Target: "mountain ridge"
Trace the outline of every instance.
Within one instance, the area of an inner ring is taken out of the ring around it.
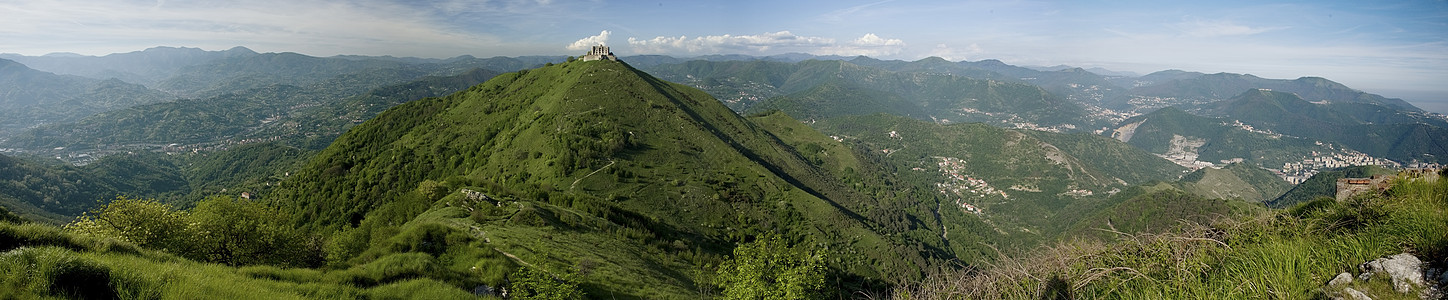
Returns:
[[[433,199],[416,199],[415,192],[432,181],[472,188],[549,215],[596,220],[602,225],[560,225],[536,230],[583,239],[611,236],[606,229],[624,225],[641,229],[639,238],[610,239],[644,248],[650,243],[679,241],[682,251],[712,253],[762,231],[777,231],[804,242],[829,245],[832,253],[853,257],[874,251],[840,252],[844,250],[882,247],[891,257],[867,255],[870,259],[828,262],[849,275],[875,280],[911,275],[946,254],[929,246],[941,242],[882,235],[875,231],[898,227],[863,210],[868,207],[888,207],[834,182],[835,173],[811,164],[771,134],[729,110],[707,94],[655,78],[617,61],[578,61],[501,75],[450,96],[409,101],[351,129],[289,179],[272,199],[297,212],[297,224],[323,232],[368,230],[388,214],[405,221],[431,207]],[[655,275],[657,271],[682,272],[691,267],[671,254],[651,261],[666,268],[635,273],[644,277],[617,280],[652,283],[652,291],[591,280],[602,289],[634,295],[667,295],[692,289],[694,279]],[[596,245],[570,244],[591,251],[533,249],[521,258],[547,265],[575,265],[568,257],[587,257],[592,253],[633,253],[634,246],[609,251]],[[515,249],[533,242],[509,235],[535,226],[511,225],[530,213],[505,219],[504,223],[479,223],[499,249]],[[872,242],[857,246],[824,237],[857,233]],[[630,267],[618,261],[600,261],[599,268],[613,270]]]

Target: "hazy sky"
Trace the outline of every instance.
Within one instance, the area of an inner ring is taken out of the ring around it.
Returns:
[[[0,0],[0,52],[40,55],[57,51],[94,55],[135,51],[156,46],[185,46],[217,51],[241,45],[262,52],[294,52],[319,56],[345,54],[431,57],[547,55],[582,54],[588,44],[604,42],[620,55],[661,54],[684,56],[711,54],[773,54],[797,52],[914,60],[933,55],[954,61],[997,58],[1013,65],[1071,65],[1148,73],[1164,69],[1214,72],[1248,73],[1269,78],[1324,77],[1385,96],[1448,101],[1448,1],[1302,1],[1298,2],[1232,1],[582,1],[551,0],[517,1],[442,0],[438,1],[373,0],[331,1],[295,0],[200,1],[56,0]]]

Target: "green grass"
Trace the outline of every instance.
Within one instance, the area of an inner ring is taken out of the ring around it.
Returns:
[[[127,243],[70,234],[50,225],[38,224],[15,224],[0,222],[0,237],[6,241],[7,249],[0,258],[0,298],[166,299],[224,298],[231,299],[287,299],[352,298],[403,299],[420,297],[432,299],[472,299],[471,289],[480,284],[498,287],[508,270],[490,275],[472,267],[497,253],[454,249],[437,257],[420,251],[390,254],[360,265],[342,269],[281,268],[273,266],[232,267],[220,264],[195,262],[157,251],[141,249]]]
[[[469,245],[449,243],[449,247],[496,248],[550,272],[561,273],[582,265],[596,265],[592,273],[580,277],[582,286],[593,296],[667,298],[692,298],[702,289],[697,271],[716,263],[736,245],[766,232],[780,233],[797,242],[820,245],[839,258],[830,265],[853,282],[880,282],[898,277],[919,277],[923,269],[952,259],[937,230],[934,218],[921,202],[935,206],[929,192],[894,184],[890,168],[783,115],[767,116],[760,125],[738,115],[703,92],[657,79],[620,62],[577,61],[503,75],[453,95],[407,102],[353,128],[291,176],[268,199],[296,213],[295,224],[327,238],[328,264],[337,269],[364,263],[395,253],[431,250],[395,248],[391,245],[413,245],[414,231],[428,223],[442,224],[473,238]],[[462,188],[483,192],[505,205],[466,203],[458,195]],[[440,201],[454,208],[433,206]]]
[[[1334,276],[1342,272],[1357,272],[1357,265],[1378,258],[1408,251],[1429,262],[1448,258],[1448,237],[1441,233],[1448,230],[1448,179],[1430,183],[1399,180],[1386,195],[1357,197],[1345,202],[1324,199],[1288,210],[1261,213],[1252,216],[1220,219],[1209,223],[1188,223],[1182,228],[1159,234],[1124,234],[1110,242],[1079,240],[1044,248],[1028,256],[1003,258],[973,273],[946,272],[901,290],[899,298],[954,299],[951,293],[971,298],[1032,298],[1057,291],[1068,293],[1078,298],[1147,299],[1302,299],[1326,296],[1321,288]],[[1382,279],[1359,284],[1371,293],[1383,293]],[[1049,278],[1059,278],[1067,284],[1053,290]]]

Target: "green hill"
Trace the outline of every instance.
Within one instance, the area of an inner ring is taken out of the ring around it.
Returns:
[[[1440,127],[1442,122],[1414,122],[1413,117],[1399,113],[1368,113],[1361,109],[1351,113],[1335,110],[1346,106],[1331,106],[1312,103],[1294,94],[1269,90],[1254,89],[1246,91],[1219,105],[1214,109],[1219,113],[1251,125],[1283,134],[1337,143],[1376,157],[1382,157],[1403,162],[1415,160],[1433,162],[1448,155],[1448,127]],[[1396,122],[1392,123],[1374,123],[1357,119],[1360,115],[1371,120]],[[1400,114],[1401,118],[1395,120],[1392,116]]]
[[[300,147],[321,148],[353,125],[397,104],[419,98],[443,95],[463,89],[496,75],[494,71],[476,69],[451,76],[426,76],[406,82],[394,82],[408,76],[406,72],[384,76],[369,76],[366,80],[344,76],[310,86],[274,85],[198,100],[184,100],[140,106],[97,114],[74,122],[48,125],[28,130],[3,144],[8,147],[46,151],[56,147],[67,147],[67,151],[88,150],[104,151],[117,148],[140,147],[149,152],[156,145],[179,144],[188,148],[205,148],[257,141],[283,141]]]
[[[903,72],[952,75],[977,79],[985,79],[1035,85],[1067,100],[1081,105],[1096,106],[1108,104],[1102,101],[1120,98],[1126,90],[1103,76],[1078,68],[1063,67],[1058,69],[1048,69],[1040,70],[1010,65],[998,60],[992,60],[951,62],[938,57],[930,57],[915,61],[883,60],[860,57],[849,61],[854,64],[879,68],[895,72]]]
[[[35,70],[10,60],[0,59],[0,90],[7,91],[0,95],[0,142],[25,128],[41,124],[74,121],[95,113],[141,105],[174,100],[175,98],[165,93],[115,79],[103,80],[56,74]]]
[[[1254,203],[1262,202],[1274,199],[1291,189],[1292,185],[1270,172],[1259,167],[1241,163],[1226,164],[1222,169],[1210,168],[1203,168],[1186,175],[1176,184],[1179,188],[1189,193],[1207,198],[1224,199],[1239,199]]]
[[[788,63],[753,61],[732,61],[718,62],[698,61],[649,67],[648,71],[663,78],[699,87],[729,104],[735,111],[760,112],[779,108],[794,117],[804,119],[808,116],[828,117],[843,114],[903,113],[918,119],[945,122],[988,122],[999,126],[1012,127],[1031,126],[1068,128],[1096,126],[1081,106],[1033,85],[1014,80],[977,79],[933,72],[899,72],[842,61],[810,60],[792,64]]]
[[[150,86],[173,75],[183,68],[210,63],[227,58],[254,56],[259,54],[244,47],[235,47],[222,51],[206,51],[198,48],[168,47],[163,46],[125,53],[115,53],[103,56],[26,56],[15,54],[0,54],[0,58],[8,59],[23,63],[35,69],[58,74],[74,75],[98,79],[120,78],[132,83]]]
[[[0,205],[30,220],[58,224],[64,223],[101,203],[122,195],[155,197],[163,195],[184,194],[188,187],[170,162],[152,155],[119,155],[107,158],[85,166],[49,165],[0,155]]]
[[[1187,191],[1175,184],[1158,182],[1129,188],[1100,202],[1075,207],[1072,211],[1061,216],[1062,240],[1113,240],[1123,233],[1133,234],[1166,232],[1180,227],[1185,222],[1206,223],[1225,217],[1236,217],[1263,211],[1262,207],[1234,199],[1215,198]]]
[[[1293,80],[1263,78],[1247,74],[1220,73],[1214,74],[1186,73],[1172,73],[1168,75],[1147,76],[1161,79],[1151,84],[1131,89],[1129,93],[1134,96],[1169,97],[1181,102],[1176,104],[1197,103],[1209,103],[1232,98],[1245,90],[1256,89],[1263,89],[1296,94],[1311,101],[1323,101],[1347,103],[1360,103],[1378,105],[1400,111],[1417,112],[1421,110],[1400,99],[1388,98],[1352,89],[1342,84],[1318,77],[1304,77]]]
[[[1186,153],[1198,155],[1195,160],[1216,164],[1237,159],[1267,167],[1275,167],[1312,157],[1314,153],[1335,153],[1334,149],[1317,144],[1314,140],[1251,130],[1236,125],[1229,119],[1196,116],[1173,107],[1167,107],[1148,114],[1127,119],[1116,126],[1113,137],[1152,153],[1165,155]]]
[[[585,263],[591,275],[580,278],[589,294],[637,297],[683,297],[708,284],[698,273],[705,272],[735,245],[767,232],[777,232],[802,245],[811,245],[828,253],[828,265],[854,284],[909,277],[952,256],[943,247],[930,214],[907,214],[896,201],[908,190],[866,195],[837,181],[841,177],[876,178],[864,168],[819,166],[773,134],[739,116],[703,92],[656,79],[623,63],[602,61],[568,63],[502,75],[454,95],[407,102],[351,129],[286,181],[271,199],[297,213],[298,224],[317,232],[333,232],[332,240],[361,239],[335,256],[335,261],[358,263],[372,261],[375,243],[397,231],[432,222],[487,238],[481,247],[515,255],[518,261],[558,274]],[[484,209],[464,198],[462,189],[483,192],[503,206]]]
[[[1100,201],[1073,203],[1054,220],[1056,226],[1061,226],[1061,239],[1090,238],[1110,239],[1118,235],[1105,229],[1113,229],[1122,233],[1136,233],[1140,232],[1157,233],[1177,228],[1183,220],[1192,222],[1205,223],[1221,218],[1244,215],[1263,211],[1257,203],[1272,199],[1282,194],[1292,186],[1267,170],[1241,163],[1234,163],[1221,168],[1203,168],[1192,172],[1173,182],[1155,181],[1127,188]]]
[[[797,119],[808,120],[847,115],[864,115],[881,113],[918,118],[928,118],[930,114],[927,109],[918,104],[909,102],[897,95],[859,87],[854,85],[834,83],[824,83],[811,89],[765,101],[752,106],[749,111],[758,112],[777,110],[782,111]]]
[[[1129,185],[1155,180],[1175,179],[1185,169],[1125,144],[1099,136],[1004,129],[976,123],[943,125],[897,116],[877,114],[865,116],[847,116],[821,120],[811,125],[825,133],[868,150],[885,163],[896,166],[900,179],[919,188],[936,192],[945,204],[954,206],[943,211],[976,213],[988,221],[986,229],[999,233],[1002,244],[1023,247],[1056,237],[1060,221],[1057,216],[1082,203],[1092,203]]]

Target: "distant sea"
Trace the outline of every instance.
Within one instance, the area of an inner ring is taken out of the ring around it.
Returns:
[[[1422,109],[1428,111],[1448,115],[1448,100],[1417,100],[1403,99]]]
[[[1448,91],[1424,91],[1402,90],[1380,90],[1376,91],[1365,91],[1371,93],[1375,93],[1390,98],[1400,98],[1424,110],[1438,113],[1448,115]]]

